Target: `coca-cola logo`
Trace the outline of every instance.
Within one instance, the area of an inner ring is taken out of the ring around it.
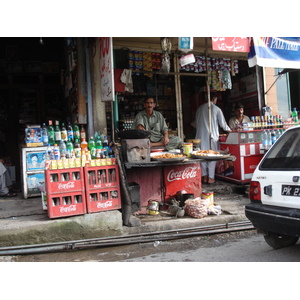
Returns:
[[[194,167],[186,167],[184,170],[176,171],[173,169],[167,174],[167,181],[172,182],[176,180],[183,180],[187,179],[194,178],[197,176],[197,169],[199,169],[198,165]]]
[[[97,204],[97,208],[107,208],[112,206],[113,204],[113,202],[111,201],[107,201],[105,202],[98,202]]]
[[[64,190],[73,188],[75,187],[75,183],[73,182],[70,182],[66,183],[59,183],[58,185],[58,189],[64,189]]]
[[[63,207],[63,205],[60,209],[60,213],[66,213],[76,211],[77,206],[75,205],[69,205],[71,206]]]

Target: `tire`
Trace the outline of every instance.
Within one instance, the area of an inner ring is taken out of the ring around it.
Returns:
[[[300,237],[296,237],[287,235],[281,235],[277,233],[271,232],[269,232],[268,235],[265,235],[264,238],[268,245],[275,249],[279,249],[284,247],[288,247],[296,244],[299,238]]]

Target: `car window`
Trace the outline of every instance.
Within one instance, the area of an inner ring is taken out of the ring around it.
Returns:
[[[300,128],[296,128],[286,132],[282,135],[277,143],[272,147],[264,158],[260,166],[261,171],[262,170],[300,170]]]

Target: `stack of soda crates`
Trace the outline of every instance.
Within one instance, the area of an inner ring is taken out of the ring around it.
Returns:
[[[45,170],[45,181],[47,200],[48,214],[49,218],[54,218],[85,214],[86,212],[86,203],[84,183],[84,175],[82,166],[77,168],[61,169],[51,169]]]
[[[84,167],[85,189],[86,196],[87,212],[90,213],[110,210],[119,209],[121,208],[121,199],[119,177],[119,170],[117,164],[111,164],[113,165],[99,166],[94,166]]]

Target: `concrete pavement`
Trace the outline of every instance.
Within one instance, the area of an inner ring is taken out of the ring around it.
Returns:
[[[44,243],[85,239],[148,232],[153,232],[165,230],[187,228],[219,224],[224,224],[239,221],[249,220],[245,216],[244,209],[245,205],[249,203],[247,192],[248,185],[239,185],[218,180],[215,185],[203,185],[203,190],[214,191],[214,203],[220,205],[223,212],[219,215],[209,215],[201,219],[198,219],[187,216],[180,218],[176,218],[172,216],[165,211],[160,211],[159,215],[136,215],[141,225],[136,227],[128,227],[122,225],[122,215],[121,211],[117,210],[80,215],[62,218],[50,219],[45,211],[42,207],[42,201],[40,197],[24,199],[20,192],[16,198],[0,198],[0,247],[19,245]]]

